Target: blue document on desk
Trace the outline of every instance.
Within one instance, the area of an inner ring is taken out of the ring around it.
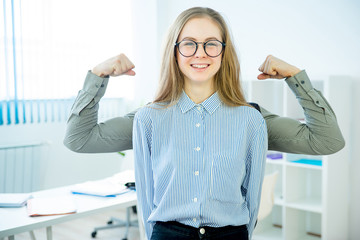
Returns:
[[[126,193],[132,190],[133,189],[128,188],[126,189],[125,189],[120,192],[113,194],[101,193],[97,193],[85,192],[80,190],[80,192],[76,191],[72,191],[71,190],[72,194],[84,195],[100,197],[116,197],[118,195]]]
[[[82,183],[74,185],[71,190],[72,194],[77,194],[93,196],[104,197],[115,197],[118,195],[123,194],[132,190],[134,190],[135,185],[134,184],[134,172],[129,170],[116,174],[111,177],[99,180],[93,181],[89,181]]]
[[[115,184],[111,182],[103,180],[101,181],[90,181],[80,184],[76,184],[72,189],[71,187],[71,192],[74,194],[78,194],[94,196],[103,197],[115,197],[118,195],[123,194],[130,191],[129,187],[128,189],[124,184]]]

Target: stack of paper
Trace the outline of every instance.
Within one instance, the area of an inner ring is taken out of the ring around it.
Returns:
[[[76,213],[77,209],[77,208],[73,199],[71,196],[57,196],[55,197],[39,197],[33,198],[28,200],[27,207],[28,215],[32,217],[39,216],[46,216],[59,215]]]
[[[105,180],[100,180],[102,181],[89,181],[84,183],[78,184],[75,185],[71,190],[72,193],[77,194],[83,194],[96,196],[109,197],[114,197],[119,194],[129,191],[125,185],[122,185],[114,184]]]
[[[31,194],[27,193],[1,193],[0,196],[0,207],[21,207],[25,205],[27,201],[27,200],[31,198]]]
[[[129,170],[127,171],[121,172],[112,176],[113,177],[106,178],[101,180],[84,182],[85,183],[77,184],[71,188],[71,192],[75,194],[82,194],[95,196],[108,197],[114,197],[117,195],[125,193],[131,190],[131,188],[126,187],[126,183],[135,181],[134,172]]]

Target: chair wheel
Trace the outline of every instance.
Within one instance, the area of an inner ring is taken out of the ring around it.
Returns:
[[[95,231],[91,233],[91,237],[93,238],[96,238],[97,232]]]
[[[109,225],[113,224],[113,221],[111,220],[106,223]]]

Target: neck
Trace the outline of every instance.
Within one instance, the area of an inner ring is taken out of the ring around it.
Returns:
[[[202,102],[211,96],[215,91],[215,90],[212,80],[210,84],[195,83],[191,84],[185,84],[184,89],[185,92],[194,103],[198,104]]]

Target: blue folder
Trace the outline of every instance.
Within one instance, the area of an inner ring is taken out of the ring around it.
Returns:
[[[322,160],[310,159],[300,159],[292,161],[292,162],[296,163],[307,164],[319,166],[322,166]]]

